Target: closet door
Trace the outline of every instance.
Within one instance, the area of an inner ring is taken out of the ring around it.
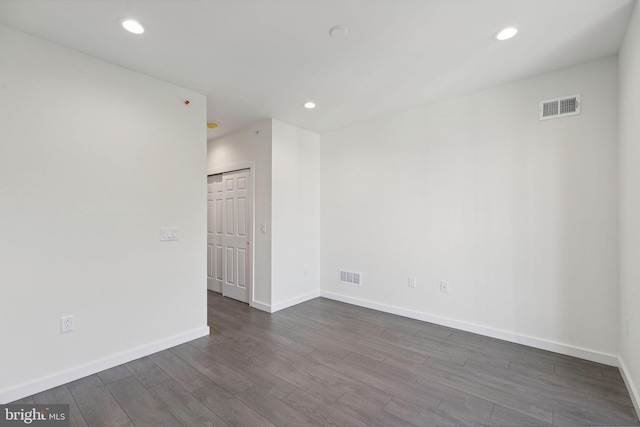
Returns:
[[[251,241],[250,227],[252,223],[251,216],[251,205],[250,170],[241,170],[208,177],[213,185],[209,194],[209,233],[208,237],[209,249],[209,277],[211,285],[209,289],[220,292],[225,296],[248,303],[250,295],[251,283],[251,262],[252,258],[250,249]]]

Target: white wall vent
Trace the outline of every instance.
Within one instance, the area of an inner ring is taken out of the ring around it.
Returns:
[[[343,270],[339,270],[339,282],[355,286],[362,286],[362,277],[361,273]]]
[[[580,94],[578,94],[542,101],[540,103],[539,116],[539,120],[545,120],[580,114]]]

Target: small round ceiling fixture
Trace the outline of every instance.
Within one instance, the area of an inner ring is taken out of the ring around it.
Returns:
[[[128,18],[124,18],[119,20],[120,25],[126,30],[134,34],[140,34],[144,33],[145,29],[141,23],[133,19]]]
[[[329,34],[332,38],[337,39],[345,38],[348,34],[348,31],[345,27],[338,25],[331,27],[329,31]]]
[[[212,129],[216,129],[218,126],[218,124],[213,122],[207,122],[207,128]]]
[[[303,104],[304,108],[308,109],[312,109],[316,107],[316,104],[313,102],[309,101]]]
[[[494,39],[500,41],[504,41],[509,39],[513,37],[518,33],[518,29],[514,27],[507,27],[498,32],[494,35]]]

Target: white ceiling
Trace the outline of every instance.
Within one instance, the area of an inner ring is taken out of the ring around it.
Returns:
[[[0,0],[0,23],[145,74],[203,93],[208,97],[208,119],[218,123],[220,128],[208,131],[210,140],[261,119],[271,117],[320,133],[455,96],[611,55],[618,51],[635,0],[155,0]],[[148,30],[138,37],[119,28],[118,18],[136,17]],[[501,43],[492,40],[493,33],[506,26],[517,26],[520,31],[516,38]],[[332,39],[328,29],[339,24],[349,29],[347,38]],[[314,110],[305,110],[301,105],[311,99],[319,106]]]

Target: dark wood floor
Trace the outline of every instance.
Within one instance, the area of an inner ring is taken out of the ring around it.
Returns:
[[[314,425],[337,426],[542,426],[546,425],[577,426],[639,425],[628,394],[618,369],[586,361],[320,298],[296,306],[271,315],[209,292],[209,320],[211,335],[24,399],[36,403],[70,403],[72,426],[299,426]]]

